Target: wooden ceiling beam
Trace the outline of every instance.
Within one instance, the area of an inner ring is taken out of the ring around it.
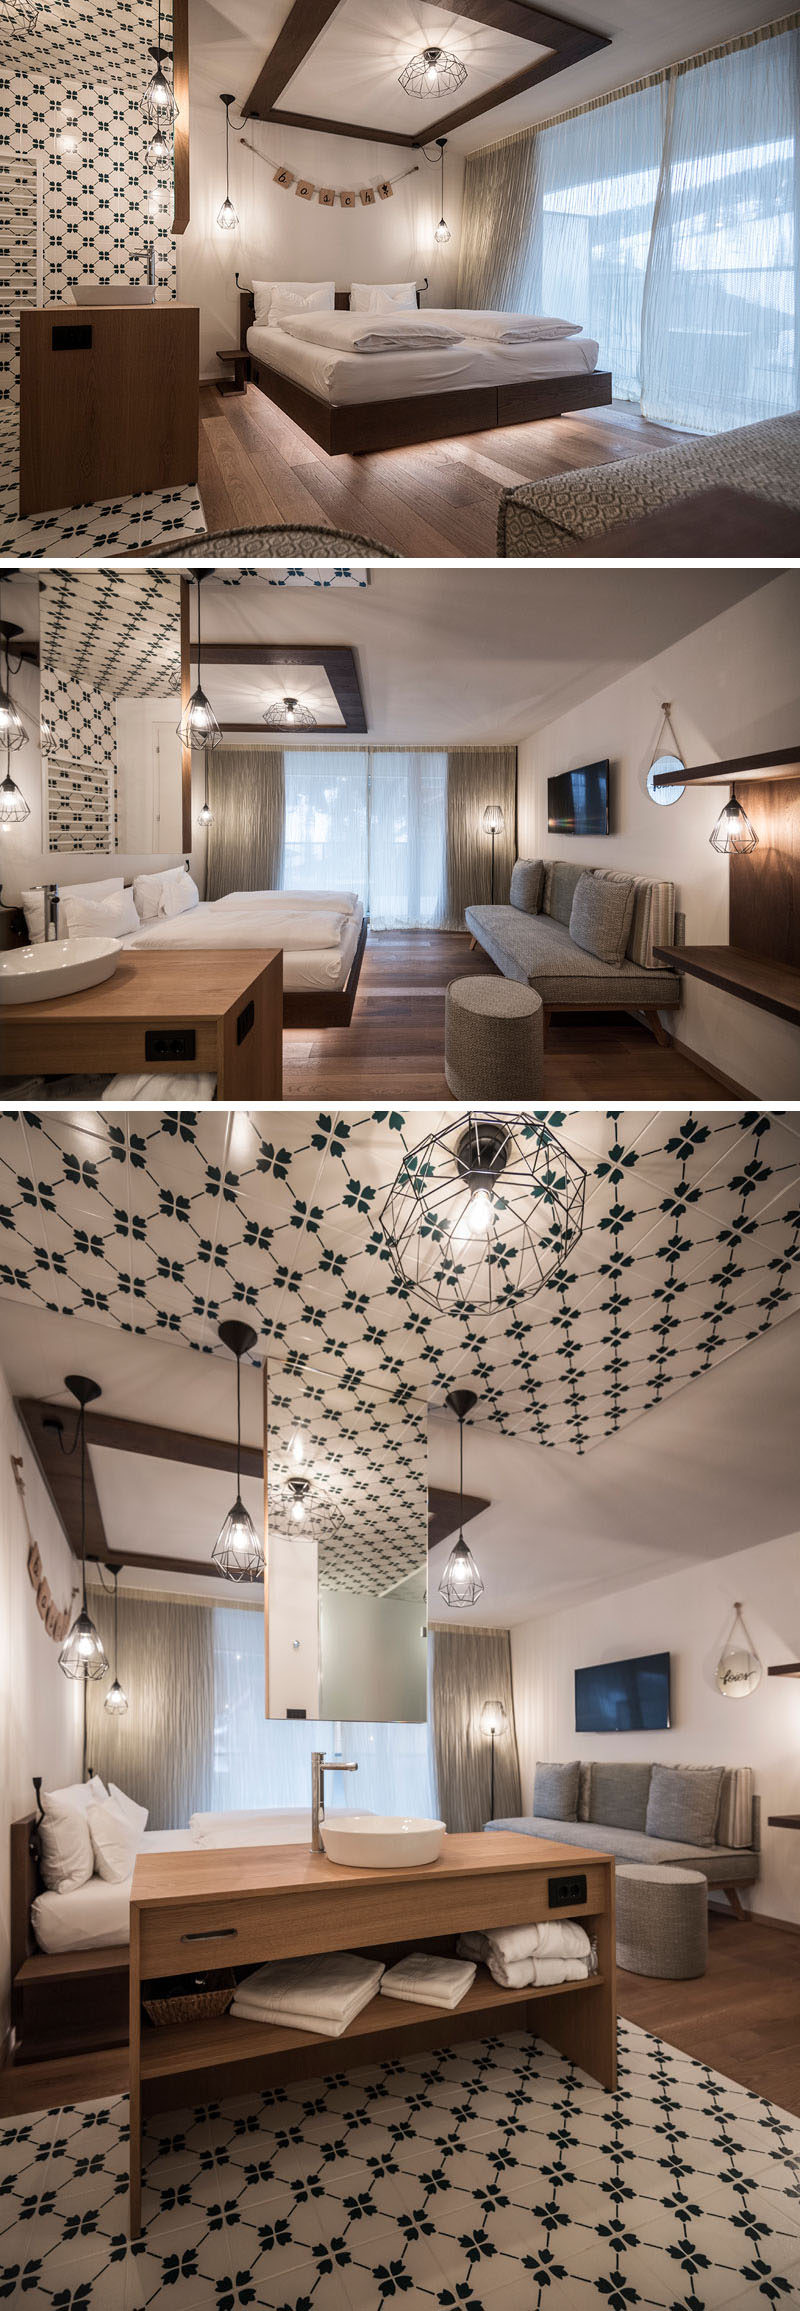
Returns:
[[[554,51],[549,55],[501,82],[494,89],[449,113],[435,124],[435,129],[414,140],[417,149],[430,142],[434,136],[449,136],[460,126],[490,110],[511,101],[610,43],[605,36],[581,34],[567,47]]]
[[[464,1495],[462,1504],[458,1491],[440,1487],[428,1486],[428,1548],[431,1550],[450,1537],[461,1525],[471,1521],[491,1505],[490,1501],[476,1496]]]
[[[333,134],[359,140],[399,146],[411,150],[416,149],[417,141],[413,134],[332,120],[316,116],[295,113],[275,108],[259,117],[272,124],[298,128],[318,133]]]

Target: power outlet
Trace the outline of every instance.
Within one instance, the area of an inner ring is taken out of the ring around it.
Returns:
[[[585,1874],[548,1879],[548,1901],[550,1909],[566,1909],[585,1904],[587,1900],[587,1880]]]
[[[173,1029],[145,1031],[145,1057],[147,1062],[160,1064],[172,1062],[194,1061],[196,1054],[196,1035],[193,1029]]]

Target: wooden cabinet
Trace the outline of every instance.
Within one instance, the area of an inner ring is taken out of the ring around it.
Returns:
[[[199,308],[176,303],[146,306],[54,306],[20,313],[20,516],[196,483],[198,470],[199,410]]]

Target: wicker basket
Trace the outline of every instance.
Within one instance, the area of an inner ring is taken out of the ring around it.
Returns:
[[[157,1983],[151,1987],[151,1994],[143,1999],[144,2009],[151,2022],[158,2027],[224,2015],[232,2002],[236,1989],[236,1979],[231,1970],[219,1970],[193,1977],[190,1983],[185,1977]]]

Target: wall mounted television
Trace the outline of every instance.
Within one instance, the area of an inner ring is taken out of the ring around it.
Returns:
[[[564,834],[591,836],[607,836],[609,832],[609,761],[605,760],[562,773],[548,779],[548,831]]]
[[[575,1670],[575,1727],[578,1732],[615,1732],[668,1729],[671,1723],[670,1704],[670,1653],[655,1654]]]

